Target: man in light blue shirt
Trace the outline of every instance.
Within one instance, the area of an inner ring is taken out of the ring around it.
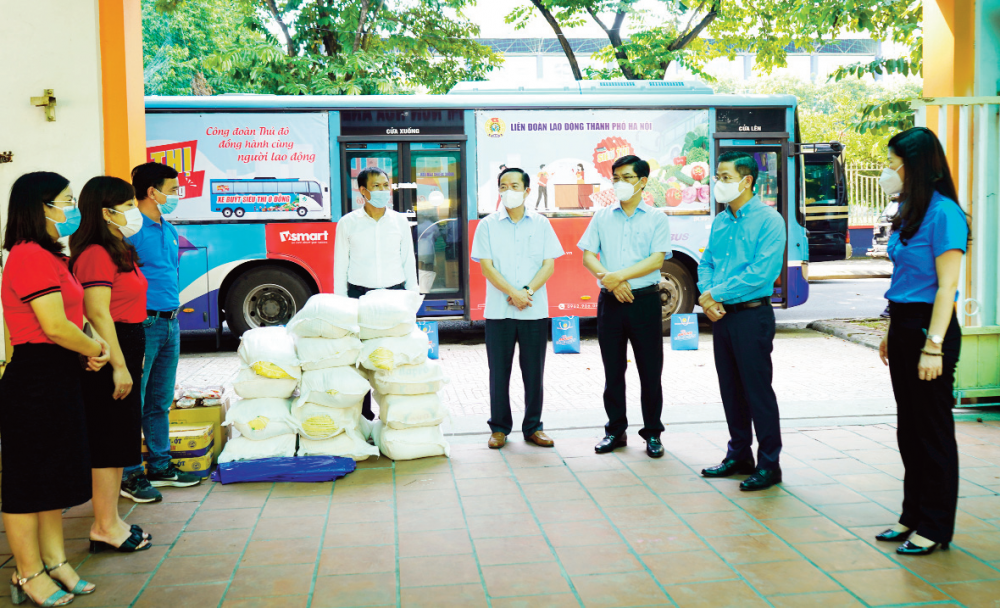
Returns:
[[[515,345],[520,348],[520,366],[525,388],[525,415],[521,429],[526,441],[547,448],[555,444],[543,431],[542,421],[543,379],[549,320],[549,311],[545,284],[554,271],[554,258],[562,256],[564,252],[547,218],[525,207],[524,202],[530,191],[530,178],[522,169],[506,167],[498,178],[501,205],[499,209],[480,222],[475,233],[471,255],[473,261],[478,262],[487,281],[487,294],[485,307],[487,352],[490,376],[491,417],[488,422],[493,432],[488,444],[493,450],[504,446],[513,424],[509,396],[509,388]]]
[[[778,404],[771,384],[773,372],[771,357],[775,332],[775,318],[771,302],[775,282],[782,268],[786,241],[786,228],[782,216],[754,195],[759,169],[756,159],[744,152],[726,152],[718,158],[714,193],[716,201],[729,206],[717,215],[712,225],[708,244],[698,268],[700,304],[713,324],[714,354],[722,398],[731,437],[726,456],[721,464],[701,471],[705,477],[725,477],[741,474],[751,475],[739,485],[741,490],[763,490],[781,481],[779,462],[781,443]],[[756,466],[751,447],[754,428],[759,440]]]
[[[660,420],[663,400],[661,379],[663,363],[662,309],[659,292],[660,272],[664,259],[671,256],[670,228],[667,216],[642,201],[650,170],[648,163],[631,154],[616,160],[612,167],[616,196],[620,202],[596,212],[577,246],[584,252],[583,264],[598,280],[601,287],[598,303],[598,337],[605,371],[606,383],[603,397],[608,419],[605,438],[594,448],[597,453],[606,453],[626,445],[626,392],[627,346],[631,341],[641,385],[641,404],[644,426],[639,435],[646,440],[648,456],[659,459],[664,452],[659,436],[665,428]]]

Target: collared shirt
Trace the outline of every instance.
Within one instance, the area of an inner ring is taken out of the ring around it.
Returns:
[[[9,330],[12,345],[31,343],[53,344],[52,340],[46,335],[30,303],[35,299],[54,293],[61,293],[66,318],[82,330],[84,313],[84,289],[69,269],[67,258],[53,253],[34,242],[17,242],[10,251],[0,286],[0,300],[3,306],[3,316]]]
[[[771,296],[783,264],[785,244],[787,239],[784,220],[776,210],[764,204],[758,197],[754,195],[735,215],[728,209],[718,214],[713,222],[708,243],[698,267],[698,288],[702,293],[710,291],[714,300],[727,304],[735,304]]]
[[[339,295],[347,296],[348,284],[373,289],[389,287],[403,283],[406,290],[417,291],[418,285],[412,232],[405,215],[387,208],[383,216],[377,221],[369,215],[363,207],[344,215],[337,223],[334,268],[334,292]]]
[[[491,260],[494,267],[510,284],[518,288],[528,285],[541,268],[544,261],[564,255],[564,251],[548,219],[532,210],[525,208],[523,218],[516,223],[510,218],[507,208],[503,207],[481,221],[477,226],[471,251],[471,259],[477,263],[484,259]],[[539,288],[532,297],[532,305],[522,310],[507,302],[507,296],[487,280],[487,292],[484,315],[488,319],[506,319],[535,320],[549,317],[546,285]]]
[[[634,265],[657,252],[665,252],[665,259],[672,257],[669,221],[665,213],[640,202],[630,218],[623,210],[620,203],[597,210],[578,244],[579,249],[600,255],[602,265],[611,273]],[[661,278],[660,270],[656,269],[646,275],[628,280],[630,288],[634,290],[658,284]]]
[[[894,265],[890,287],[885,296],[888,300],[899,303],[934,303],[938,288],[936,258],[950,250],[966,251],[969,229],[965,213],[957,203],[935,191],[932,195],[927,211],[917,231],[905,244],[900,241],[900,229],[891,235],[888,245],[888,254]]]
[[[143,227],[139,232],[127,239],[136,249],[148,286],[146,301],[146,307],[150,310],[166,312],[177,310],[180,306],[179,297],[179,239],[177,231],[168,221],[161,217],[160,222],[155,222],[143,213]]]

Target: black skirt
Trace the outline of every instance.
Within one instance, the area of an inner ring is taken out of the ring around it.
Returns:
[[[77,354],[57,345],[28,343],[15,346],[12,358],[0,383],[0,452],[3,474],[0,483],[0,510],[6,513],[33,513],[64,509],[85,503],[91,498],[92,488],[89,448],[80,381],[82,371]]]
[[[122,468],[141,464],[141,417],[143,360],[145,352],[145,332],[141,323],[123,323],[115,322],[115,330],[133,385],[129,395],[123,400],[113,400],[114,391],[113,368],[109,363],[99,373],[87,372],[83,373],[82,388],[88,432],[91,463],[92,468]]]

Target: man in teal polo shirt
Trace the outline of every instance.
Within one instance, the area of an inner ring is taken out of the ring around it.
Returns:
[[[198,484],[201,478],[177,469],[170,459],[169,424],[168,414],[173,398],[180,347],[179,323],[177,317],[179,306],[179,238],[176,229],[161,216],[171,213],[177,205],[178,173],[167,165],[152,162],[135,167],[131,175],[139,208],[143,215],[143,228],[127,240],[135,247],[148,282],[147,299],[147,318],[143,324],[146,338],[144,368],[141,384],[142,406],[142,428],[149,454],[147,461],[148,473],[144,475],[141,462],[124,470],[121,495],[137,502],[159,502],[163,496],[154,488],[166,486],[185,487]]]

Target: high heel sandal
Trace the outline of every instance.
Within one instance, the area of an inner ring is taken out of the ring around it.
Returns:
[[[914,532],[913,528],[904,532],[899,532],[895,531],[890,528],[879,534],[874,538],[878,541],[886,541],[891,542],[900,541],[904,541],[910,537]]]
[[[12,581],[10,585],[11,601],[14,605],[20,605],[29,599],[35,606],[44,607],[65,606],[72,602],[75,598],[74,596],[61,589],[51,595],[40,604],[24,590],[24,585],[47,572],[43,567],[43,570],[29,576],[22,578],[16,569],[14,575],[16,582]],[[61,602],[65,597],[69,597],[69,601]]]
[[[91,539],[89,550],[90,554],[96,554],[106,549],[110,549],[119,552],[130,553],[147,550],[152,547],[148,539],[143,538],[142,533],[133,531],[130,537],[124,541],[121,545],[115,546],[107,542]],[[139,545],[145,540],[148,542],[143,546]]]
[[[142,535],[144,539],[151,541],[152,540],[152,536],[144,531],[140,526],[132,524],[130,528],[130,532],[134,534],[138,532],[138,533]]]
[[[81,578],[72,590],[68,589],[67,585],[54,577],[51,577],[56,584],[64,590],[74,595],[86,595],[94,593],[96,589],[96,585],[88,590],[85,588],[92,583],[90,583],[82,579]],[[64,561],[52,567],[46,566],[45,567],[46,572],[50,573],[68,564],[68,561]]]
[[[896,554],[918,556],[929,555],[939,548],[943,550],[949,549],[949,543],[934,543],[927,547],[922,547],[910,541],[906,541],[896,549]]]

